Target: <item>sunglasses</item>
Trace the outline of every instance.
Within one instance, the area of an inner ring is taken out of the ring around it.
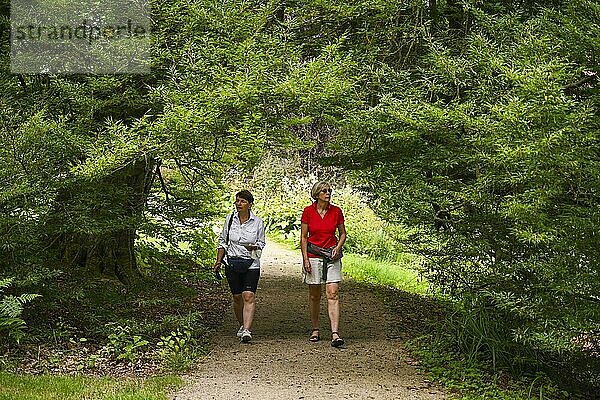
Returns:
[[[330,188],[325,188],[327,189],[323,189],[319,192],[326,193],[331,193],[334,191]]]

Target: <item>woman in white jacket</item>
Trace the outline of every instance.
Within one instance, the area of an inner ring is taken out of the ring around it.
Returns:
[[[237,336],[243,342],[248,342],[252,340],[251,328],[256,306],[255,294],[260,276],[260,254],[265,245],[265,226],[263,220],[254,214],[251,209],[254,202],[252,194],[247,190],[242,190],[236,194],[235,206],[237,210],[226,218],[224,227],[219,238],[216,261],[214,268],[216,274],[220,274],[221,267],[225,263],[225,274],[233,296],[233,306],[236,319],[241,325],[237,332]]]

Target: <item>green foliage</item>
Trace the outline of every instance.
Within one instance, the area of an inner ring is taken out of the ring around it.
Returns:
[[[404,264],[407,256],[402,240],[406,238],[410,231],[404,226],[382,220],[369,206],[365,199],[365,195],[347,188],[336,192],[334,202],[342,208],[345,214],[347,231],[349,232],[345,246],[349,252],[368,257]]]
[[[576,338],[599,331],[600,317],[598,294],[598,159],[597,88],[598,2],[413,2],[325,3],[318,1],[284,5],[290,22],[279,24],[289,42],[300,47],[303,66],[286,81],[284,94],[298,112],[286,121],[303,143],[295,144],[306,168],[318,155],[324,164],[340,166],[352,174],[351,185],[370,198],[369,204],[384,221],[401,224],[399,229],[378,226],[379,221],[340,201],[337,191],[333,200],[347,212],[349,230],[348,248],[376,256],[378,249],[392,245],[388,255],[408,251],[417,253],[428,271],[428,281],[461,305],[465,324],[464,338],[474,336],[474,342],[463,341],[463,346],[500,363],[520,363],[521,353],[507,354],[519,346],[546,355],[535,358],[548,367],[561,362],[570,362],[585,352]],[[295,178],[284,184],[298,189],[288,191],[277,178],[277,161],[270,161],[273,174],[254,185],[265,190],[263,211],[271,227],[297,233],[299,212],[308,202],[308,183]],[[350,214],[367,216],[351,228]],[[316,86],[322,94],[299,94],[295,86],[309,92]],[[506,330],[496,325],[496,316],[506,322]],[[302,77],[314,77],[314,87]],[[306,193],[302,198],[292,193]]]
[[[209,344],[201,339],[223,314],[224,294],[211,286],[212,275],[206,265],[214,259],[214,235],[211,229],[214,217],[222,212],[222,180],[228,170],[246,170],[258,162],[264,146],[288,141],[287,121],[281,117],[280,98],[294,92],[294,86],[311,84],[299,73],[292,82],[274,90],[285,78],[295,51],[281,45],[276,35],[256,28],[267,24],[274,10],[262,2],[166,1],[151,4],[153,25],[152,72],[147,75],[120,75],[114,76],[74,75],[20,76],[9,73],[9,40],[1,40],[0,64],[0,210],[0,270],[18,277],[31,291],[43,293],[47,302],[32,309],[33,333],[27,344],[50,343],[50,347],[67,344],[68,349],[103,347],[115,358],[130,364],[153,353],[152,342],[184,325],[192,335],[185,350],[168,354],[160,361],[168,368],[181,370],[190,366]],[[0,0],[0,33],[9,32],[9,2]],[[42,357],[38,370],[57,365],[64,355]],[[4,319],[14,336],[20,331],[21,319]],[[107,277],[126,283],[127,287],[103,280]],[[311,78],[320,75],[317,67],[309,69]],[[336,68],[320,80],[341,74]],[[198,304],[198,293],[202,293],[204,303]]]
[[[170,268],[173,272],[172,260],[182,260],[180,264],[174,269],[181,269],[180,274],[184,276],[189,273],[190,265],[197,267],[211,261],[214,255],[216,236],[212,229],[212,224],[205,222],[197,222],[196,227],[192,224],[188,227],[177,229],[156,221],[144,225],[145,234],[141,233],[136,241],[136,257],[142,273],[146,275],[157,274],[157,269]],[[202,277],[208,278],[208,275]]]
[[[157,344],[160,350],[160,354],[163,356],[173,353],[180,353],[185,350],[187,346],[194,343],[194,341],[192,337],[192,333],[188,330],[179,331],[179,329],[176,331],[171,331],[170,335],[161,336],[161,340]]]
[[[180,262],[179,255],[196,251],[198,264],[207,261],[211,248],[207,222],[222,211],[222,180],[229,174],[244,183],[265,152],[281,146],[297,153],[304,170],[315,173],[314,160],[343,167],[350,175],[349,186],[338,171],[326,170],[336,189],[351,186],[353,191],[336,191],[334,199],[347,214],[348,250],[390,260],[405,252],[415,252],[428,271],[427,281],[461,304],[465,325],[463,347],[508,364],[510,356],[501,352],[516,344],[553,356],[537,358],[546,366],[586,359],[571,375],[595,386],[600,378],[590,373],[593,357],[578,338],[592,336],[600,329],[598,208],[600,183],[598,107],[600,100],[597,81],[600,7],[596,1],[455,2],[391,1],[222,2],[185,0],[153,2],[153,73],[145,76],[18,76],[9,74],[8,41],[1,41],[0,110],[0,267],[10,275],[36,284],[36,292],[63,270],[75,276],[111,273],[125,282],[137,279],[134,246],[137,233],[142,233],[136,253],[145,273],[162,274],[174,260],[181,277],[194,267]],[[284,180],[278,157],[267,159],[271,174],[258,174],[253,183],[259,202],[256,207],[269,226],[296,242],[301,209],[310,203],[308,187],[317,178]],[[4,0],[0,12],[0,31],[9,32],[9,4]],[[78,300],[87,295],[81,288],[66,293]],[[495,314],[507,324],[506,330],[496,325]],[[158,260],[166,264],[161,270],[149,266]]]
[[[114,326],[113,333],[108,335],[108,342],[104,347],[105,351],[113,356],[118,360],[125,360],[131,363],[135,363],[140,354],[149,343],[148,341],[143,339],[140,335],[136,335],[132,334],[130,328],[126,326]]]
[[[356,93],[364,106],[347,112],[347,117],[337,125],[336,155],[325,160],[329,164],[337,163],[353,174],[352,185],[373,196],[378,213],[387,220],[400,221],[415,228],[405,241],[409,251],[418,253],[426,264],[428,280],[444,293],[463,303],[464,309],[487,310],[469,321],[464,337],[474,335],[475,342],[465,347],[477,348],[488,357],[498,360],[498,348],[513,352],[515,343],[566,360],[583,353],[575,338],[583,333],[597,331],[600,325],[598,290],[598,181],[599,172],[596,75],[598,66],[588,56],[597,53],[597,30],[591,25],[597,16],[597,2],[566,2],[562,7],[528,7],[511,4],[509,10],[469,2],[462,5],[461,16],[450,17],[442,5],[436,18],[438,34],[420,42],[420,51],[411,53],[408,65],[383,57],[380,50],[363,48],[364,52],[353,52],[354,65],[367,65],[359,61],[377,58],[374,68],[360,70],[365,79],[377,82],[384,73],[385,83],[377,87],[365,87]],[[576,43],[568,39],[562,27],[566,24],[572,34],[582,39]],[[508,326],[497,336],[496,318],[500,318]],[[502,359],[505,365],[520,361],[517,353]],[[537,357],[547,366],[553,365],[552,357]],[[477,344],[481,335],[489,335],[481,346]],[[443,30],[452,27],[458,23],[462,30]],[[407,51],[410,42],[400,43]]]
[[[161,336],[160,341],[157,342],[157,346],[159,355],[163,360],[169,370],[176,371],[183,371],[188,370],[195,365],[199,353],[197,349],[197,343],[190,330],[186,329],[181,330],[177,329],[176,331],[172,331],[167,335]]]
[[[424,336],[410,341],[407,345],[427,370],[432,378],[444,384],[444,386],[460,393],[461,399],[476,400],[496,399],[505,400],[551,399],[555,400],[583,398],[566,391],[557,386],[555,382],[543,373],[528,375],[517,378],[503,372],[493,371],[487,365],[472,360],[464,359],[461,353],[448,351],[448,343],[443,343],[428,336]]]
[[[7,338],[14,340],[18,342],[23,338],[25,334],[24,330],[26,326],[25,322],[21,317],[24,309],[24,305],[39,297],[39,294],[22,294],[18,296],[3,294],[4,291],[11,285],[15,278],[5,278],[0,280],[0,333]]]
[[[173,371],[186,371],[193,367],[200,356],[205,355],[210,347],[211,332],[220,322],[229,304],[229,298],[225,288],[216,284],[209,268],[197,264],[190,252],[167,252],[155,254],[152,249],[152,255],[143,267],[144,283],[132,289],[110,280],[89,280],[82,283],[59,277],[43,293],[45,302],[36,302],[27,308],[28,334],[23,339],[20,346],[5,346],[6,352],[1,361],[4,370],[22,373],[74,373],[111,374],[115,369],[132,371],[141,369],[158,373]],[[192,337],[186,343],[185,349],[178,353],[160,355],[158,343],[165,336],[177,330]],[[39,348],[33,368],[29,361],[30,353],[20,349],[30,347]]]
[[[139,231],[149,235],[160,229],[163,237],[176,236],[178,226],[207,223],[221,210],[213,204],[222,189],[221,179],[232,166],[242,165],[250,167],[257,162],[266,143],[276,143],[291,135],[281,127],[277,104],[281,93],[273,89],[287,72],[290,49],[278,45],[278,38],[269,32],[257,32],[255,27],[265,25],[273,10],[260,2],[250,6],[244,2],[231,3],[171,1],[152,3],[154,41],[152,51],[152,74],[145,75],[93,76],[21,76],[2,74],[0,80],[3,95],[0,101],[0,208],[1,264],[5,270],[32,273],[42,265],[69,271],[74,267],[84,267],[78,272],[94,275],[99,271],[129,284],[139,283],[131,242]],[[9,9],[7,5],[0,10],[2,32],[9,32]],[[0,53],[0,71],[9,71],[9,51]],[[159,229],[146,220],[165,222]]]
[[[519,346],[511,339],[514,322],[510,320],[511,314],[503,315],[493,308],[484,304],[478,304],[479,299],[474,298],[471,303],[461,303],[465,307],[456,310],[448,316],[440,330],[455,341],[454,349],[464,356],[467,362],[473,364],[482,359],[490,362],[491,369],[495,371],[498,365],[509,366],[513,367],[512,373],[519,373],[521,368],[525,365],[536,365],[535,353],[526,347]],[[512,360],[518,360],[514,364]]]
[[[298,158],[293,156],[279,157],[270,154],[255,170],[250,185],[255,194],[256,202],[255,209],[261,216],[270,232],[281,235],[285,242],[298,246],[300,238],[300,220],[303,209],[311,203],[310,192],[313,184],[319,180],[317,176],[303,172]],[[337,187],[334,182],[334,194],[331,202],[343,209],[348,235],[345,245],[345,251],[378,259],[401,263],[404,255],[404,247],[400,242],[411,232],[403,226],[383,221],[369,206],[364,194],[347,187]]]

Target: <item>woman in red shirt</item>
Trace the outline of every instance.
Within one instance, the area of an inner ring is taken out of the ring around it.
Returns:
[[[315,202],[304,209],[301,220],[301,248],[303,259],[303,281],[309,285],[309,306],[312,329],[309,341],[314,342],[320,341],[319,328],[319,314],[321,294],[321,284],[325,282],[329,317],[331,326],[332,336],[331,346],[338,347],[345,343],[338,333],[339,315],[339,287],[341,279],[341,251],[346,238],[346,232],[342,210],[338,207],[330,203],[332,192],[330,185],[326,182],[316,182],[310,193]],[[331,253],[331,257],[325,257],[309,252],[309,246],[313,245],[323,249],[328,249]],[[339,239],[335,236],[337,230],[339,234]]]

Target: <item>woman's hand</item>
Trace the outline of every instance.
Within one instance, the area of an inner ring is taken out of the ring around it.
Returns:
[[[213,269],[214,267],[214,272],[217,273],[221,270],[221,265],[223,264],[219,261],[217,261],[214,266]]]
[[[341,258],[341,249],[339,246],[335,246],[332,250],[332,260],[334,261],[340,258]]]
[[[260,248],[256,245],[244,245],[245,248],[249,251],[257,250]]]
[[[313,273],[312,272],[312,268],[310,263],[309,260],[304,260],[303,265],[304,271],[309,274]]]

